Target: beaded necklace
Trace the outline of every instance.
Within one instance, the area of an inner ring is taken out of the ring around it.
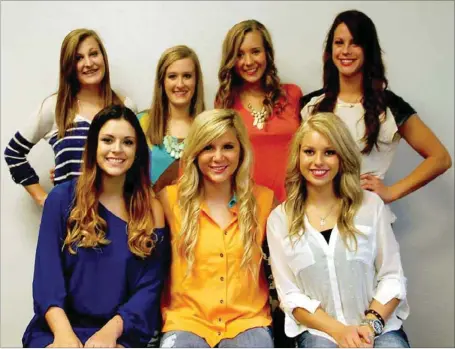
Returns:
[[[165,135],[163,140],[163,144],[166,151],[169,155],[175,159],[180,159],[182,155],[184,148],[185,144],[185,141],[179,142],[177,138],[173,136],[169,135]]]
[[[252,106],[251,103],[248,103],[248,108],[253,116],[254,118],[253,122],[253,126],[257,127],[260,130],[262,130],[266,121],[267,111],[264,105],[260,111],[255,110]]]

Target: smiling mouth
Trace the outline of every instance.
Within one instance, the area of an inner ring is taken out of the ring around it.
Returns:
[[[348,66],[353,64],[355,60],[353,59],[340,59],[341,64],[344,66]]]
[[[322,177],[326,175],[329,171],[330,170],[310,170],[312,174],[316,177]]]
[[[210,168],[213,172],[217,173],[221,173],[225,171],[228,167],[227,165],[225,166],[210,166]]]
[[[115,158],[106,158],[107,162],[113,164],[121,164],[125,162],[125,159]]]
[[[92,75],[97,73],[98,71],[98,69],[94,70],[90,70],[83,73],[85,75]]]
[[[255,75],[258,70],[258,68],[256,68],[252,69],[244,70],[244,72],[248,75]]]

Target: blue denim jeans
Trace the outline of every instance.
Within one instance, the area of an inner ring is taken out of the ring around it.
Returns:
[[[268,327],[257,327],[244,331],[233,338],[221,340],[216,346],[218,348],[273,348],[272,330]],[[171,331],[164,333],[160,343],[160,348],[210,348],[209,344],[202,338],[192,332],[184,331]]]
[[[374,348],[410,348],[410,345],[407,336],[402,327],[398,330],[390,331],[379,336],[375,338],[374,343]],[[338,346],[334,343],[324,337],[314,335],[307,331],[306,331],[296,337],[296,343],[298,348],[337,348]]]

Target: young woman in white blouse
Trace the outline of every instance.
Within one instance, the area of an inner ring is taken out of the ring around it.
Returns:
[[[273,211],[268,219],[267,232],[272,268],[281,305],[286,314],[285,331],[289,337],[296,337],[298,347],[409,347],[408,339],[402,328],[402,321],[410,314],[406,299],[406,280],[403,274],[398,244],[394,236],[384,203],[376,193],[363,190],[360,183],[361,156],[357,146],[344,122],[332,113],[318,113],[305,120],[294,137],[289,160],[286,181],[287,200]]]

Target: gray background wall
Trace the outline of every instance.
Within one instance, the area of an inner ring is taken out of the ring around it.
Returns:
[[[307,93],[321,86],[321,58],[324,39],[334,17],[340,11],[354,8],[365,12],[375,21],[383,49],[391,89],[410,103],[448,148],[453,158],[454,106],[454,2],[401,1],[359,2],[350,1],[286,2],[260,1],[228,2],[35,2],[1,2],[1,153],[12,135],[44,98],[56,90],[58,81],[58,66],[60,46],[64,37],[70,30],[80,27],[94,28],[103,39],[109,56],[113,86],[119,92],[132,98],[141,110],[147,108],[151,100],[155,66],[163,50],[177,44],[186,44],[195,49],[200,58],[205,79],[206,103],[212,108],[216,87],[222,40],[230,27],[241,20],[254,18],[264,23],[272,34],[280,76],[283,81],[296,83]],[[401,249],[405,273],[408,278],[408,297],[412,313],[404,325],[412,345],[419,347],[454,347],[454,173],[452,169],[424,188],[391,206],[399,218],[394,227]],[[14,184],[3,159],[1,166],[1,347],[20,346],[22,334],[32,315],[32,297],[31,288],[35,250],[41,211],[19,185]],[[393,182],[409,173],[419,163],[420,157],[402,141],[386,181]],[[29,158],[47,189],[52,188],[47,174],[53,163],[53,155],[49,144],[41,141],[31,152]]]

